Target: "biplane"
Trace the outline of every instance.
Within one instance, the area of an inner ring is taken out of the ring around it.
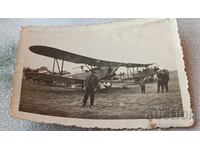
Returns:
[[[95,74],[97,77],[98,81],[103,80],[112,80],[113,77],[116,76],[116,71],[117,71],[119,67],[126,67],[127,69],[127,75],[128,75],[127,79],[133,80],[134,79],[139,80],[142,78],[151,76],[155,74],[156,72],[154,68],[150,67],[154,64],[152,63],[147,64],[129,63],[117,62],[101,60],[88,57],[69,52],[61,50],[56,48],[45,46],[34,45],[29,47],[29,50],[34,53],[40,55],[48,57],[53,59],[52,70],[45,73],[43,71],[43,73],[36,71],[25,71],[25,77],[28,79],[32,79],[37,81],[41,81],[47,84],[62,83],[68,85],[76,84],[80,84],[83,85],[85,79],[88,74],[88,71],[92,70]],[[80,64],[80,68],[83,72],[79,73],[72,74],[64,70],[64,63],[65,61],[73,63]],[[57,67],[57,72],[55,71],[55,67]],[[137,73],[134,72],[137,70]],[[60,66],[60,62],[61,60],[61,64]],[[83,69],[86,68],[85,70]]]

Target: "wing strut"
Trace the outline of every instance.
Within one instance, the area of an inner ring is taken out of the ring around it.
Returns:
[[[90,70],[91,70],[87,64],[85,64],[86,67]]]
[[[64,60],[62,60],[61,73],[63,73]]]
[[[56,72],[55,71],[55,62],[57,65],[57,67],[60,75],[63,73],[64,61],[63,59],[62,62],[61,69],[58,61],[58,59],[54,58],[53,63],[52,73]]]
[[[61,72],[60,67],[57,59],[56,60],[57,65],[59,72],[60,74]]]
[[[128,66],[128,69],[130,73],[131,73],[134,78],[134,74]]]
[[[55,57],[53,63],[52,73],[54,73],[55,63]]]

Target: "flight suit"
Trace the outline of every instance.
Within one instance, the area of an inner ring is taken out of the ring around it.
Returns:
[[[88,75],[85,80],[84,84],[85,90],[85,94],[83,100],[83,106],[85,106],[87,102],[88,97],[90,96],[90,105],[92,106],[94,103],[95,89],[97,89],[98,85],[98,83],[96,75],[92,74],[93,75]]]

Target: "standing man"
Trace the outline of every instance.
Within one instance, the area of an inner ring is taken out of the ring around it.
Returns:
[[[167,70],[163,70],[163,84],[166,92],[168,92],[168,88],[169,76],[169,71]]]
[[[85,106],[87,102],[88,97],[90,96],[90,105],[93,106],[94,104],[94,99],[95,93],[97,89],[98,85],[97,77],[91,69],[89,72],[89,74],[86,78],[84,83],[84,87],[85,93],[83,100],[83,106]]]
[[[159,70],[157,73],[157,80],[158,78],[157,85],[157,93],[160,93],[160,86],[162,89],[162,93],[164,90],[163,77],[163,70]]]
[[[140,85],[141,93],[145,93],[145,78],[144,78],[140,81]]]

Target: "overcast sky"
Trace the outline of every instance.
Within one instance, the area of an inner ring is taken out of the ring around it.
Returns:
[[[39,45],[55,47],[55,48],[85,56],[103,60],[132,63],[155,63],[158,67],[167,69],[172,70],[176,70],[176,57],[175,55],[176,47],[174,43],[174,38],[176,38],[172,32],[173,24],[168,20],[164,20],[149,22],[149,20],[145,20],[146,24],[141,20],[134,20],[132,21],[123,21],[110,24],[98,25],[94,25],[71,27],[62,27],[58,28],[52,27],[31,27],[24,30],[22,35],[23,37],[21,49],[23,49],[25,53],[24,61],[25,67],[37,68],[43,66],[47,66],[50,70],[52,69],[53,59],[33,53],[27,48],[32,45]],[[74,64],[66,62],[65,63],[64,69],[70,71],[72,67],[80,66],[80,64]]]

